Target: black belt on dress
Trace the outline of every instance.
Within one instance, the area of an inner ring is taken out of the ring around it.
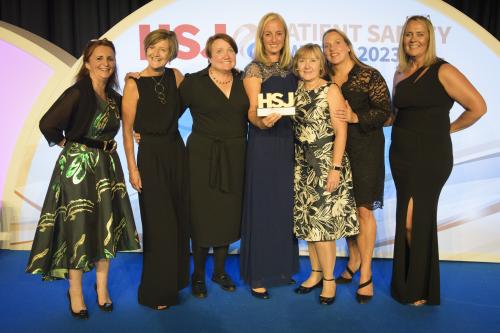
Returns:
[[[208,138],[212,140],[209,170],[209,185],[212,189],[218,187],[221,192],[228,193],[230,192],[230,182],[229,178],[230,170],[230,166],[225,141],[232,139],[238,139],[245,138],[245,136],[223,137],[215,136],[197,129],[193,129],[192,133]]]
[[[320,160],[315,156],[314,152],[322,148],[326,144],[334,141],[335,136],[328,136],[315,141],[311,143],[306,142],[302,142],[296,139],[295,138],[295,143],[300,146],[301,146],[304,151],[304,156],[306,161],[314,170],[317,176],[321,176]]]
[[[117,147],[117,143],[114,139],[108,140],[99,140],[91,139],[83,137],[83,138],[72,139],[71,142],[74,142],[79,143],[91,148],[101,149],[102,150],[109,153],[116,151]]]

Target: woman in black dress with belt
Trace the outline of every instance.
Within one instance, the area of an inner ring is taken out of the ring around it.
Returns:
[[[183,78],[178,70],[164,67],[177,56],[178,45],[175,33],[161,29],[152,32],[145,37],[144,44],[148,65],[141,73],[140,79],[127,79],[124,90],[123,105],[123,136],[128,165],[130,182],[139,193],[139,200],[143,230],[143,242],[144,246],[142,275],[138,293],[139,303],[159,310],[178,303],[177,292],[188,284],[189,274],[189,245],[187,225],[188,221],[186,160],[184,144],[178,130],[178,120],[180,116],[180,104],[178,87]],[[136,164],[133,141],[133,131],[141,134]]]
[[[330,66],[330,79],[341,87],[342,93],[347,102],[345,108],[336,110],[334,116],[349,123],[346,150],[350,159],[359,224],[360,233],[355,237],[348,238],[349,260],[344,273],[335,279],[339,284],[351,282],[356,271],[360,269],[360,283],[356,296],[358,302],[364,303],[370,300],[373,295],[373,289],[371,265],[376,235],[376,222],[373,211],[383,206],[384,181],[385,174],[384,159],[384,148],[385,142],[383,128],[384,122],[390,117],[390,97],[386,82],[377,70],[362,63],[356,56],[351,42],[343,32],[336,29],[331,29],[325,32],[323,39],[323,46],[324,52]]]
[[[214,257],[214,271],[211,279],[227,291],[235,291],[235,285],[225,270],[225,263],[229,244],[240,239],[240,231],[247,128],[247,112],[249,104],[239,72],[233,68],[236,64],[237,45],[231,37],[225,34],[217,34],[207,39],[206,48],[209,66],[199,72],[186,76],[180,88],[182,104],[190,109],[193,120],[192,132],[187,141],[189,168],[190,210],[191,234],[194,263],[194,271],[192,277],[192,293],[199,298],[206,297],[207,293],[205,282],[205,266],[209,248],[213,247]]]
[[[422,16],[413,16],[407,19],[401,35],[398,54],[399,65],[394,78],[394,95],[395,117],[392,132],[392,141],[390,149],[390,162],[397,193],[396,231],[392,280],[392,295],[397,301],[416,305],[429,304],[440,305],[439,259],[437,233],[437,212],[439,195],[452,170],[453,156],[450,134],[468,127],[477,121],[486,111],[486,105],[482,97],[462,73],[454,67],[436,56],[434,29],[430,20]],[[465,108],[464,112],[450,124],[449,112],[455,101]]]
[[[108,273],[111,259],[115,257],[117,251],[139,249],[139,241],[127,192],[123,174],[114,139],[120,127],[120,96],[114,89],[117,85],[115,50],[113,43],[106,39],[89,41],[83,52],[83,63],[76,77],[76,83],[66,90],[51,107],[40,121],[40,128],[50,146],[59,145],[62,149],[55,167],[45,199],[36,232],[26,272],[33,274],[41,274],[44,280],[69,279],[68,299],[70,314],[79,319],[87,319],[89,315],[83,298],[82,283],[83,273],[96,268],[96,284],[97,302],[101,310],[109,312],[114,309],[108,290]]]

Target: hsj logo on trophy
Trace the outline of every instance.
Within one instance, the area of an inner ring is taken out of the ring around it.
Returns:
[[[274,93],[258,94],[258,101],[257,116],[267,116],[273,113],[278,113],[282,115],[295,115],[294,97],[294,93],[289,91],[288,96],[288,103],[283,100],[284,95],[280,93]]]

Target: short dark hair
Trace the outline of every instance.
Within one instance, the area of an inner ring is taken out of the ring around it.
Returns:
[[[224,33],[218,33],[208,38],[208,39],[206,43],[205,50],[207,57],[210,58],[212,57],[211,49],[212,45],[216,40],[221,39],[225,41],[231,46],[235,53],[236,55],[238,52],[238,48],[236,43],[234,39],[230,36]]]

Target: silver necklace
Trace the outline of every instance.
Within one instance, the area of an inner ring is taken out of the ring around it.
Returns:
[[[164,85],[162,83],[164,75],[164,73],[163,73],[158,81],[157,82],[154,76],[151,76],[152,79],[154,83],[154,89],[155,93],[161,104],[165,104],[166,102],[166,89]]]

